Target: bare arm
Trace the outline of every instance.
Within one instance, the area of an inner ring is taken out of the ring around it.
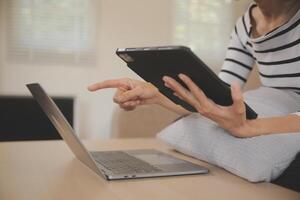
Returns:
[[[183,116],[190,114],[191,114],[191,112],[185,109],[179,105],[176,104],[166,97],[160,93],[160,100],[158,104],[163,107],[180,115]]]
[[[283,133],[300,132],[300,116],[293,114],[285,116],[279,117],[265,118],[261,118],[249,121],[249,130],[246,129],[244,135],[245,133],[248,137],[262,135],[270,134]]]

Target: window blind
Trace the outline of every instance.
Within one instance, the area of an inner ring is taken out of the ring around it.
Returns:
[[[32,62],[74,64],[95,64],[95,58],[96,43],[95,16],[94,7],[91,0],[6,0],[7,12],[7,54],[9,60],[25,61]]]

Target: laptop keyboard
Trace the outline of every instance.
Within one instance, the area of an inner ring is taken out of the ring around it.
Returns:
[[[153,166],[146,162],[128,154],[126,152],[118,151],[107,151],[105,152],[92,152],[93,157],[96,161],[115,174],[128,174],[147,173],[162,172],[162,170],[158,168]]]

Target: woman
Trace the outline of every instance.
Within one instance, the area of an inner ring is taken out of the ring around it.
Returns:
[[[245,107],[243,100],[243,96],[239,85],[243,85],[246,81],[252,68],[254,63],[258,65],[260,77],[263,86],[285,91],[286,95],[290,95],[300,99],[300,30],[300,0],[256,0],[249,8],[245,14],[238,21],[232,34],[225,61],[219,76],[224,82],[231,86],[231,92],[234,105],[226,107],[217,105],[205,96],[201,89],[196,86],[190,78],[183,74],[179,74],[179,78],[188,86],[189,90],[187,90],[172,78],[167,76],[163,78],[165,85],[173,90],[175,95],[184,100],[196,108],[200,114],[212,120],[231,134],[237,137],[249,137],[270,134],[296,132],[300,132],[300,101],[298,108],[295,108],[294,112],[285,116],[275,117],[260,118],[253,120],[246,120]],[[158,104],[183,116],[190,114],[190,112],[172,102],[160,93],[152,84],[141,81],[124,78],[125,79],[109,80],[90,85],[88,89],[94,91],[105,88],[118,88],[113,100],[126,110],[134,110],[138,105],[153,104]]]

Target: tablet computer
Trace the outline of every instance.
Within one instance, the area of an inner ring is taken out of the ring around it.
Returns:
[[[151,47],[129,48],[121,48],[117,49],[116,53],[122,60],[126,62],[128,67],[146,81],[151,83],[157,87],[159,91],[175,103],[180,105],[191,112],[198,112],[195,108],[179,98],[173,95],[173,91],[165,86],[162,78],[166,75],[173,78],[186,87],[184,83],[178,78],[178,74],[182,73],[187,75],[201,88],[208,98],[212,100],[217,104],[224,106],[229,106],[233,104],[230,87],[223,82],[205,63],[192,52],[190,48],[183,46],[162,46],[160,47]],[[257,118],[257,113],[253,110],[245,103],[246,107],[246,114],[248,119],[253,119]]]

